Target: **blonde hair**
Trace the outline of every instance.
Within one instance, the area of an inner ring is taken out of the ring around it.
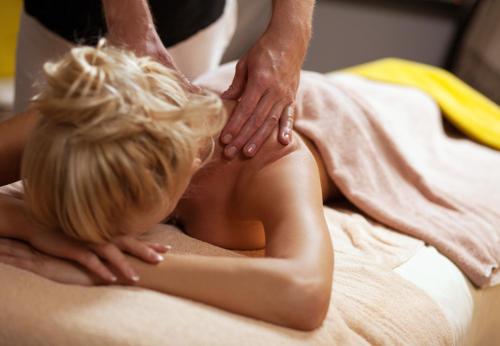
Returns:
[[[173,197],[181,179],[190,174],[192,165],[202,145],[213,144],[212,137],[220,131],[225,121],[225,111],[219,96],[208,92],[198,94],[188,92],[176,72],[146,57],[138,57],[131,53],[107,46],[101,41],[97,48],[85,46],[74,48],[59,61],[43,65],[46,82],[40,94],[35,97],[33,105],[41,114],[40,120],[25,150],[22,165],[22,174],[26,200],[34,220],[46,228],[58,228],[72,237],[92,242],[102,242],[120,234],[119,221],[131,210],[145,210],[162,205],[171,205],[176,201],[165,200],[165,194]]]

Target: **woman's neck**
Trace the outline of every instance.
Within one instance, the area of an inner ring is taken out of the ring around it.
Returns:
[[[182,203],[184,198],[192,193],[190,188],[193,183],[198,184],[201,176],[208,173],[216,166],[220,168],[230,166],[237,168],[241,163],[241,159],[237,158],[230,160],[226,159],[223,152],[225,145],[220,142],[220,133],[213,138],[214,145],[212,154],[209,160],[193,177],[186,191],[174,211],[175,216],[180,219],[186,217],[189,212],[186,209],[184,203]],[[237,104],[237,101],[229,100],[223,100],[223,104],[227,115],[228,120]],[[206,153],[201,153],[202,158],[203,156],[211,154],[208,152]],[[210,148],[207,144],[207,150]],[[217,172],[213,173],[217,175]]]

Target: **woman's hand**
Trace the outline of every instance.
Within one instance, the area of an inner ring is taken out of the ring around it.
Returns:
[[[96,276],[89,273],[77,264],[61,259],[44,254],[19,241],[2,238],[0,241],[0,263],[6,264],[20,268],[61,283],[83,285],[87,286],[92,285],[102,284],[103,280]]]
[[[30,234],[25,240],[36,249],[44,253],[76,262],[109,283],[115,283],[118,279],[115,274],[111,271],[103,261],[115,268],[125,279],[131,282],[136,282],[140,279],[138,275],[129,263],[124,254],[124,252],[138,258],[147,263],[156,264],[162,261],[164,257],[159,253],[164,253],[168,251],[170,247],[160,244],[149,244],[128,236],[123,236],[115,238],[113,242],[102,244],[87,244],[73,239],[60,232],[52,231],[38,230],[28,233]]]
[[[46,254],[75,261],[108,282],[116,282],[117,278],[107,266],[111,266],[127,280],[135,283],[139,278],[125,257],[125,252],[145,262],[155,264],[164,258],[160,255],[168,251],[170,247],[159,244],[150,244],[128,236],[117,237],[110,243],[99,245],[89,244],[73,239],[61,232],[44,230],[34,224],[27,215],[25,201],[6,195],[0,194],[0,237],[19,239],[31,244],[34,248]]]

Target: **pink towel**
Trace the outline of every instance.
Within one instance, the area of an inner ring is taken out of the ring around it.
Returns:
[[[444,132],[439,108],[427,94],[413,88],[377,82],[346,74],[324,75],[303,71],[297,99],[297,118],[295,129],[316,143],[331,178],[349,200],[364,212],[382,223],[434,246],[451,260],[478,286],[485,287],[500,283],[499,265],[500,261],[500,153],[462,138],[453,138]],[[227,65],[203,77],[198,82],[216,91],[222,91],[229,85],[234,71],[233,65]]]

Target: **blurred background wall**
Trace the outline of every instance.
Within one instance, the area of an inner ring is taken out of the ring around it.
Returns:
[[[465,32],[455,60],[451,69],[461,78],[489,97],[500,105],[500,0],[482,0],[481,4],[471,19],[470,24]]]
[[[442,67],[449,69],[469,84],[500,104],[500,0],[317,0],[314,18],[313,36],[303,69],[325,72],[339,69],[386,57],[398,57]],[[223,61],[235,60],[241,56],[266,28],[271,12],[271,0],[239,0],[239,21],[236,33]]]
[[[386,57],[396,57],[408,59],[451,69],[467,82],[500,104],[500,0],[317,0],[314,19],[313,36],[305,63],[304,69],[326,72]],[[3,0],[0,7],[0,113],[9,107],[9,103],[12,98],[12,78],[14,59],[14,51],[18,20],[18,15],[23,0]],[[224,57],[224,62],[238,59],[265,30],[271,14],[271,0],[239,0],[239,14],[237,31]]]
[[[441,66],[446,63],[447,55],[457,32],[460,6],[440,1],[410,0],[317,0],[314,18],[314,31],[307,58],[304,67],[306,69],[324,72],[354,65],[389,56],[405,58]],[[256,39],[266,27],[271,9],[271,0],[257,0],[249,1],[239,0],[239,22],[237,34],[226,54],[226,60],[234,60],[246,50],[248,45]]]

